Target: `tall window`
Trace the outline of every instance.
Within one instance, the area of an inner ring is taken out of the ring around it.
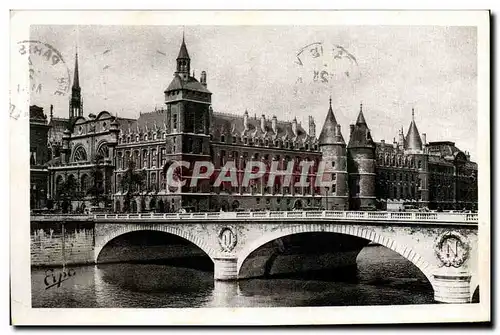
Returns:
[[[143,163],[142,167],[145,168],[149,168],[148,159],[148,154],[147,150],[143,150]]]
[[[153,149],[151,153],[152,157],[152,167],[156,167],[157,165],[157,153],[156,149]]]
[[[160,156],[161,161],[161,165],[162,167],[165,166],[166,162],[166,149],[164,148],[159,149],[161,150],[160,152],[161,158]]]
[[[173,116],[173,129],[177,130],[178,126],[178,117],[176,113],[174,113]]]

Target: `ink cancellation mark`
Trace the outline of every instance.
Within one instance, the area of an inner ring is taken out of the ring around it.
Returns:
[[[352,54],[343,46],[336,44],[329,45],[322,42],[314,42],[303,47],[297,52],[295,64],[298,66],[299,73],[295,82],[295,94],[299,84],[322,84],[327,85],[344,79],[356,80],[360,77],[360,73],[356,57]]]
[[[70,76],[70,69],[66,64],[60,52],[50,44],[34,40],[25,40],[17,43],[17,50],[15,53],[19,58],[13,62],[13,71],[21,70],[21,76],[25,70],[24,64],[28,63],[28,81],[16,79],[11,83],[10,98],[10,105],[9,109],[11,117],[17,120],[20,116],[22,111],[32,102],[32,96],[49,93],[58,96],[66,96],[69,92],[71,79]],[[19,78],[19,73],[14,71],[13,76]]]

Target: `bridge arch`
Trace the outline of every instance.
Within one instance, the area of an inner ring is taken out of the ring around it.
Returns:
[[[434,288],[434,267],[430,264],[410,247],[398,244],[395,240],[368,228],[362,228],[358,226],[333,224],[304,224],[300,225],[292,225],[280,227],[275,230],[262,235],[257,239],[248,244],[238,253],[237,270],[238,275],[244,262],[251,253],[267,243],[282,237],[303,233],[317,233],[319,232],[334,233],[354,236],[366,239],[384,246],[398,253],[413,264],[423,273]]]
[[[105,246],[112,240],[122,235],[133,232],[140,231],[154,231],[166,233],[180,237],[192,243],[206,253],[213,262],[216,255],[216,251],[205,243],[201,238],[182,229],[168,225],[163,224],[155,225],[126,224],[109,231],[101,238],[96,243],[94,251],[94,260],[96,264],[99,256],[99,255]]]

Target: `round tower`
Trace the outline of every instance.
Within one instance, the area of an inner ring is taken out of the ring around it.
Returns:
[[[351,210],[374,210],[376,207],[375,181],[376,177],[375,170],[375,144],[372,139],[371,134],[364,117],[361,103],[359,114],[355,124],[350,126],[350,139],[347,147],[349,180],[349,191],[350,199],[349,206]]]
[[[320,186],[321,194],[323,198],[323,207],[328,210],[346,210],[348,207],[348,192],[346,144],[341,132],[341,127],[336,120],[333,112],[330,97],[330,104],[324,124],[318,140],[320,150],[322,153],[322,162],[324,169],[322,175],[319,172],[318,177],[322,179],[322,186]]]
[[[412,108],[412,118],[405,141],[405,154],[413,156],[418,173],[419,178],[417,188],[417,200],[419,204],[419,207],[428,207],[429,203],[428,170],[428,155],[424,151],[424,145],[415,122],[415,115],[414,108]]]

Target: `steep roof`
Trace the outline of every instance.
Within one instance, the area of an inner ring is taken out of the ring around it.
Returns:
[[[366,123],[362,110],[362,103],[360,106],[360,111],[358,115],[357,120],[355,125],[351,125],[351,132],[349,141],[348,148],[365,147],[375,147],[375,144],[371,136],[371,133]]]
[[[272,119],[267,118],[264,122],[264,129],[261,127],[262,117],[248,117],[247,122],[247,129],[245,129],[244,122],[244,116],[213,112],[212,127],[214,132],[222,134],[230,134],[234,136],[247,136],[250,138],[266,138],[272,140],[276,139],[287,140],[305,140],[309,138],[309,136],[302,126],[297,122],[297,135],[294,134],[293,129],[293,122],[276,120],[276,134],[272,128]]]
[[[422,141],[414,119],[414,111],[412,108],[412,120],[410,124],[408,132],[406,136],[405,143],[405,149],[410,150],[422,150]]]
[[[188,76],[187,80],[183,80],[178,74],[175,74],[173,79],[165,91],[166,92],[176,90],[180,90],[184,89],[188,90],[201,92],[211,94],[211,93],[205,86],[200,83],[194,77]]]
[[[191,58],[189,56],[185,42],[184,35],[182,41],[182,42],[179,53],[177,59],[187,59]]]
[[[329,107],[325,121],[319,137],[319,145],[336,144],[340,143],[345,144],[344,140],[341,133],[337,134],[337,128],[338,124],[335,118],[332,107],[331,102],[331,97],[329,103]]]

